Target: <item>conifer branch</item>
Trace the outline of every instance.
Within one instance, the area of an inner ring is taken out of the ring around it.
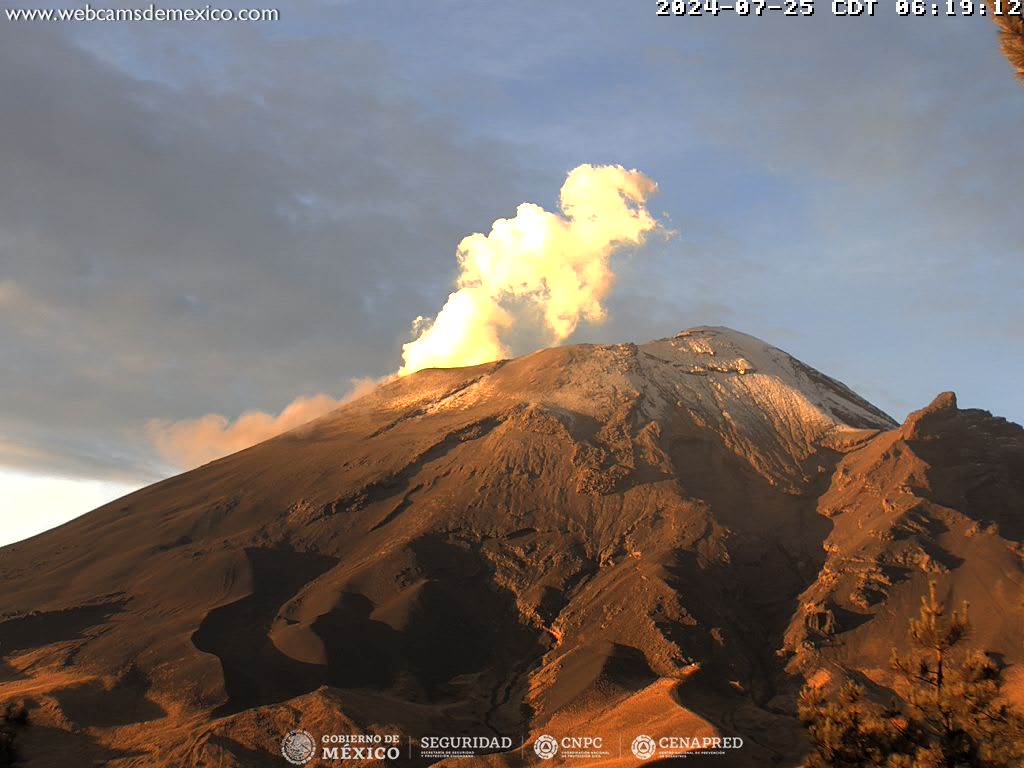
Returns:
[[[1000,46],[1004,55],[1013,68],[1020,79],[1024,82],[1024,16],[1005,13],[996,16],[996,9],[995,0],[986,0],[989,12],[999,29]]]

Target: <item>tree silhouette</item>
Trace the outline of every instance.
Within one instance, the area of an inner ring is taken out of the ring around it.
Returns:
[[[1014,68],[1019,78],[1024,79],[1024,16],[1005,13],[997,16],[995,0],[986,0],[990,14],[1000,30],[999,36],[1003,54]],[[1002,5],[1007,11],[1013,4],[1004,1]]]
[[[801,721],[807,729],[813,748],[805,763],[805,768],[859,768],[863,766],[888,766],[890,756],[911,754],[914,742],[907,736],[911,724],[893,722],[899,715],[897,711],[884,709],[866,700],[864,687],[848,680],[831,698],[824,688],[805,686],[801,691],[798,708]]]
[[[0,767],[14,765],[17,761],[19,756],[15,741],[17,728],[28,724],[28,711],[24,704],[9,703],[3,707],[0,719]]]
[[[933,582],[922,602],[918,617],[909,621],[909,652],[905,657],[893,651],[892,664],[898,678],[897,691],[904,699],[886,709],[868,700],[862,686],[846,682],[831,699],[824,690],[805,686],[799,698],[799,717],[806,728],[813,748],[805,764],[809,768],[1016,768],[1024,765],[1024,719],[1000,699],[1001,670],[987,654],[962,647],[971,630],[966,602],[960,611],[948,615]]]

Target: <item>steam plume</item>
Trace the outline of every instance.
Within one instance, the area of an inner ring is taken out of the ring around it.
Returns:
[[[147,423],[147,434],[159,453],[165,460],[184,468],[194,467],[251,446],[310,421],[373,390],[378,382],[368,379],[354,381],[352,389],[339,400],[325,394],[298,397],[276,415],[257,410],[246,411],[233,422],[219,414],[208,414],[202,417],[174,422],[154,420]]]
[[[656,183],[642,173],[619,166],[593,166],[585,163],[570,171],[560,191],[561,216],[531,203],[520,204],[514,218],[495,220],[489,235],[473,234],[462,240],[456,253],[461,270],[454,291],[434,320],[419,317],[412,326],[417,338],[403,347],[403,365],[397,375],[406,375],[428,367],[454,367],[472,365],[510,356],[501,335],[516,327],[540,323],[550,342],[557,343],[571,335],[581,320],[598,323],[607,317],[603,304],[615,277],[609,266],[610,256],[619,248],[639,245],[657,224],[644,205],[657,188]]]
[[[154,420],[147,425],[147,433],[162,457],[180,467],[193,467],[250,446],[298,426],[374,389],[379,383],[429,367],[456,367],[486,362],[510,356],[501,334],[539,330],[554,344],[569,337],[581,321],[602,322],[607,314],[602,304],[615,279],[608,260],[620,248],[639,245],[658,225],[644,205],[658,186],[641,172],[617,166],[593,166],[584,164],[570,171],[560,191],[560,215],[528,202],[519,205],[514,218],[495,220],[489,235],[473,234],[461,240],[457,255],[461,270],[454,291],[434,320],[420,317],[412,324],[416,339],[403,347],[403,365],[396,374],[377,381],[361,380],[340,400],[325,394],[299,397],[276,415],[256,410],[245,412],[233,423],[219,413],[177,422]]]

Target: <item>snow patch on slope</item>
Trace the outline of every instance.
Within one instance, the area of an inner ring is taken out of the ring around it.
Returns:
[[[649,416],[660,420],[683,409],[697,425],[717,433],[731,450],[752,463],[765,477],[800,476],[800,463],[838,433],[886,429],[897,426],[892,419],[841,384],[758,339],[727,328],[703,327],[681,332],[672,338],[653,341],[638,348]]]

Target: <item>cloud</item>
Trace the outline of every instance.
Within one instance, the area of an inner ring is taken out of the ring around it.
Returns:
[[[147,434],[162,457],[181,468],[191,468],[244,449],[306,423],[371,392],[376,388],[377,382],[369,379],[353,380],[353,388],[339,400],[325,394],[298,397],[276,415],[257,410],[246,411],[233,422],[219,414],[208,414],[200,418],[177,421],[153,420],[147,424]]]
[[[531,174],[518,167],[505,143],[473,136],[423,107],[418,95],[402,85],[387,51],[379,43],[345,39],[267,39],[254,30],[115,29],[92,26],[0,25],[0,168],[0,423],[10,462],[0,453],[0,464],[26,469],[35,454],[48,473],[153,478],[156,458],[142,426],[155,415],[171,422],[209,412],[236,415],[248,406],[271,413],[300,393],[332,393],[354,376],[392,372],[411,317],[434,309],[448,284],[445,266],[469,219],[479,221],[523,198]]]
[[[0,485],[4,492],[4,507],[0,512],[3,517],[3,524],[0,528],[0,547],[35,535],[135,490],[138,484],[130,484],[78,479],[8,471],[0,468]]]
[[[611,319],[597,331],[584,318],[571,338],[585,341],[640,340],[712,320],[757,332],[776,327],[803,328],[807,360],[851,382],[863,368],[886,370],[913,401],[929,397],[936,377],[961,376],[976,390],[975,401],[1021,419],[1020,403],[987,372],[987,359],[1024,359],[982,339],[991,329],[1024,327],[1019,303],[1021,236],[1015,208],[1020,176],[1006,159],[1006,127],[1022,120],[1020,92],[997,50],[992,25],[941,19],[923,26],[880,18],[851,23],[820,14],[791,30],[786,20],[682,28],[606,0],[585,18],[564,3],[467,15],[458,3],[408,8],[417,24],[389,25],[389,4],[350,3],[326,22],[321,4],[299,4],[271,37],[256,29],[210,26],[0,25],[0,284],[0,464],[91,476],[152,475],[154,457],[140,425],[157,415],[171,422],[210,411],[234,415],[251,406],[273,414],[299,392],[338,394],[338,381],[393,371],[413,316],[437,316],[453,286],[451,254],[471,222],[487,223],[526,199],[560,210],[534,190],[558,190],[563,170],[597,157],[649,170],[660,182],[659,199],[687,234],[670,249],[651,241],[640,260],[612,259],[618,288],[599,302]],[[496,306],[519,322],[504,326],[499,311],[475,328],[486,335],[467,346],[522,349],[524,328],[552,338],[541,308],[529,298],[505,297]],[[933,316],[908,325],[906,296],[932,297]],[[947,299],[971,292],[978,297],[975,314],[943,312]],[[966,336],[951,372],[945,350],[951,333]]]
[[[0,280],[0,310],[5,311],[16,309],[21,302],[21,297],[20,292],[16,284],[10,280]]]
[[[510,355],[502,335],[522,324],[542,325],[550,342],[559,343],[571,335],[581,321],[603,323],[607,313],[602,303],[615,280],[608,260],[620,248],[640,245],[657,224],[644,205],[658,184],[637,170],[628,171],[620,166],[593,166],[585,163],[570,171],[560,191],[561,216],[532,203],[519,204],[515,218],[495,220],[488,235],[477,233],[463,239],[458,248],[459,274],[454,292],[433,321],[420,317],[412,325],[417,338],[403,347],[404,364],[398,373],[403,376],[428,367],[457,367],[491,361]]]

